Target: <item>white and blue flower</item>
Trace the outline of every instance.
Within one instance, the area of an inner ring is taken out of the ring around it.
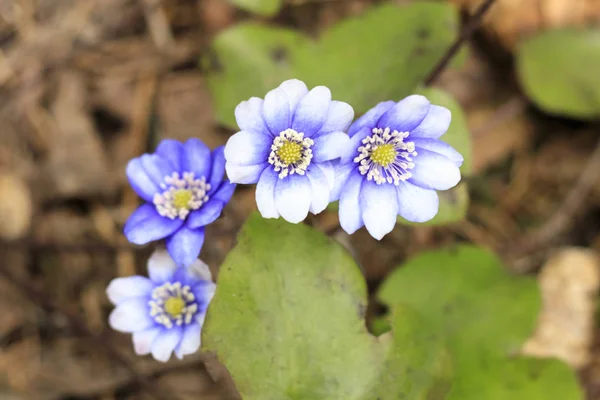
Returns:
[[[236,186],[224,178],[225,168],[224,147],[219,147],[212,152],[200,139],[190,139],[184,143],[173,140],[165,140],[160,143],[154,154],[145,154],[130,161],[125,172],[132,187],[147,203],[143,204],[130,216],[124,228],[124,234],[130,242],[141,245],[165,238],[167,249],[178,265],[187,266],[194,262],[201,250],[205,235],[205,226],[216,220],[231,197]]]
[[[309,91],[303,82],[293,79],[284,82],[277,88],[267,93],[264,99],[254,97],[239,104],[235,110],[236,119],[241,131],[233,135],[228,141],[225,148],[226,168],[228,176],[232,182],[246,184],[257,183],[256,198],[258,209],[264,218],[276,218],[281,217],[290,222],[297,223],[305,219],[309,211],[316,215],[326,208],[329,202],[334,182],[334,170],[330,161],[339,158],[348,141],[348,136],[345,132],[351,124],[354,114],[352,107],[346,103],[331,100],[331,92],[327,87],[318,86]]]
[[[195,353],[200,347],[202,328],[208,306],[214,294],[216,286],[212,281],[210,270],[202,261],[197,260],[187,268],[178,266],[165,250],[156,250],[148,261],[149,278],[138,276],[125,277],[113,279],[106,290],[107,296],[116,307],[109,316],[109,323],[112,328],[121,332],[131,333],[135,352],[139,355],[151,354],[157,361],[167,362],[173,352],[180,360],[183,356]]]
[[[380,239],[393,229],[398,215],[412,222],[426,222],[438,213],[439,201],[436,191],[449,189],[457,185],[461,178],[459,167],[463,164],[463,156],[450,146],[438,139],[447,131],[451,121],[451,112],[443,107],[431,104],[424,96],[412,95],[397,103],[390,101],[380,103],[354,122],[349,129],[350,142],[336,166],[336,183],[332,197],[339,200],[339,214],[341,227],[350,235],[364,225],[374,238]]]

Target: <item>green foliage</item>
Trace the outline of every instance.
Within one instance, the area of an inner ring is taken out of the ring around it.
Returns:
[[[297,78],[304,80],[309,87],[320,85],[328,86],[332,91],[334,99],[350,103],[358,116],[380,101],[392,99],[398,100],[412,93],[455,38],[458,25],[458,18],[455,8],[448,4],[437,2],[417,2],[408,5],[398,6],[388,4],[373,8],[362,16],[341,22],[325,33],[316,42],[296,31],[250,23],[237,25],[219,35],[212,45],[219,69],[208,74],[208,84],[214,98],[217,118],[220,122],[232,128],[236,127],[233,111],[238,103],[254,96],[261,97],[286,79]]]
[[[268,17],[276,15],[280,10],[283,4],[283,0],[228,0],[233,4],[242,9],[256,14]]]
[[[484,392],[486,400],[515,399],[576,400],[584,398],[574,373],[565,365],[555,360],[537,360],[518,355],[519,349],[533,329],[540,304],[540,299],[536,283],[533,278],[512,276],[506,273],[499,260],[491,253],[474,247],[464,246],[455,249],[431,252],[417,257],[393,273],[383,285],[379,293],[380,299],[388,305],[403,304],[408,305],[424,316],[434,332],[446,334],[447,344],[455,366],[455,376],[447,400],[460,400],[481,399]]]
[[[578,118],[600,118],[600,49],[600,29],[580,30],[568,29],[543,32],[524,42],[519,49],[517,59],[517,70],[522,85],[527,95],[541,108],[550,113]]]
[[[428,322],[406,307],[397,308],[391,316],[392,332],[376,339],[365,329],[366,290],[364,280],[355,263],[342,247],[322,234],[304,225],[293,225],[280,220],[267,220],[254,213],[243,227],[238,244],[221,267],[216,294],[211,304],[203,332],[203,348],[215,352],[228,369],[244,399],[279,400],[349,399],[364,400],[432,399],[441,398],[448,389],[451,376],[450,360],[442,338],[434,334],[422,335],[423,331],[434,332],[427,328]]]

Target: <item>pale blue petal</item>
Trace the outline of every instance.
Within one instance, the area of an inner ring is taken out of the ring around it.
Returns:
[[[153,241],[162,239],[170,235],[183,225],[183,221],[178,218],[172,220],[168,218],[160,216],[157,212],[153,204],[146,203],[142,205],[134,211],[127,221],[124,228],[124,234],[130,242],[139,245],[143,245]]]
[[[308,94],[301,99],[294,113],[292,124],[292,128],[296,131],[304,134],[304,137],[310,137],[317,133],[326,121],[331,100],[331,92],[326,86],[317,86],[311,90]]]
[[[437,214],[439,206],[439,199],[437,193],[433,190],[424,189],[407,182],[401,182],[396,188],[398,197],[399,207],[399,215],[409,221],[419,223],[429,221]]]
[[[265,163],[253,165],[239,165],[228,162],[226,164],[226,170],[228,178],[234,183],[245,184],[253,184],[257,182],[261,174],[265,168],[273,168],[269,164],[265,162]]]
[[[295,110],[300,100],[308,93],[308,89],[304,82],[297,79],[291,79],[284,82],[278,87],[284,91],[287,97],[290,111],[290,116],[293,116]]]
[[[184,145],[184,151],[185,155],[183,165],[182,172],[193,172],[198,179],[204,177],[208,180],[210,176],[212,164],[211,153],[210,149],[200,140],[195,138],[190,138]]]
[[[442,141],[435,139],[431,139],[413,138],[415,139],[409,137],[408,141],[413,141],[416,147],[417,153],[421,149],[428,150],[442,155],[448,158],[455,163],[458,168],[464,163],[464,157],[457,151],[453,147]]]
[[[258,209],[263,218],[277,218],[280,216],[275,205],[275,188],[278,181],[278,173],[271,168],[265,168],[261,175],[256,187],[256,192],[255,196]]]
[[[148,273],[149,277],[155,284],[159,285],[171,281],[177,269],[177,265],[168,252],[162,249],[157,249],[152,254],[148,260],[147,265]]]
[[[166,160],[171,164],[175,171],[181,171],[182,165],[182,161],[184,157],[184,147],[182,143],[178,141],[170,139],[166,139],[161,141],[154,153]]]
[[[430,107],[430,103],[427,98],[421,95],[411,95],[400,101],[392,107],[382,116],[377,125],[378,128],[384,129],[389,127],[392,131],[396,130],[400,132],[411,132],[425,119]]]
[[[439,139],[447,130],[451,122],[451,112],[445,107],[435,105],[431,105],[427,114],[423,121],[415,128],[411,131],[411,137],[417,137],[433,139]]]
[[[209,182],[212,188],[216,188],[223,180],[225,172],[225,161],[226,163],[224,152],[225,146],[220,146],[213,150],[211,158],[213,164],[211,170],[211,174]]]
[[[350,137],[342,153],[340,160],[342,164],[354,163],[354,159],[359,155],[358,148],[363,145],[362,141],[367,137],[373,134],[369,127],[365,127],[351,137]]]
[[[229,138],[225,147],[225,159],[229,162],[239,165],[249,165],[262,163],[268,161],[273,141],[271,138],[264,135],[245,131],[240,131]]]
[[[195,211],[191,212],[187,218],[187,225],[193,229],[202,227],[207,225],[213,222],[220,216],[223,209],[224,205],[221,201],[217,200],[211,199],[199,209]]]
[[[363,226],[363,222],[359,205],[359,197],[363,180],[363,176],[356,172],[351,173],[340,194],[339,209],[339,214],[340,224],[343,230],[352,235],[358,229]]]
[[[169,253],[177,265],[183,267],[187,267],[193,263],[199,256],[205,237],[204,227],[194,229],[184,225],[184,226],[173,235],[166,239],[166,246]]]
[[[183,329],[177,325],[172,328],[163,330],[160,334],[157,335],[152,344],[151,352],[154,359],[161,362],[166,362],[170,359],[171,354],[180,342],[183,334]]]
[[[154,287],[153,282],[147,278],[142,276],[131,276],[127,277],[121,277],[113,279],[108,286],[106,290],[107,297],[114,305],[118,305],[121,302],[129,298],[146,296],[150,294]]]
[[[147,201],[151,202],[156,193],[160,192],[160,188],[151,180],[142,166],[140,158],[134,158],[128,162],[126,169],[126,175],[133,190],[142,198]]]
[[[370,133],[374,127],[376,127],[379,120],[383,114],[396,104],[394,101],[385,101],[379,103],[374,107],[364,114],[353,123],[350,127],[348,131],[349,136],[353,137],[356,133],[366,127]]]
[[[314,138],[314,144],[311,148],[313,152],[313,162],[322,163],[320,162],[328,161],[340,158],[349,145],[350,139],[346,133],[342,132],[331,132],[333,133],[324,134]]]
[[[235,108],[235,115],[237,123],[241,131],[242,130],[256,133],[260,133],[268,136],[272,136],[262,116],[263,100],[254,96],[247,101],[242,102]]]
[[[309,210],[314,214],[318,214],[326,208],[329,202],[330,192],[329,182],[326,176],[317,165],[311,165],[305,174],[309,179],[311,187],[312,198]]]
[[[159,156],[155,154],[145,154],[140,157],[142,167],[143,167],[146,172],[148,176],[157,186],[161,185],[164,181],[165,177],[170,176],[175,170],[171,163]]]
[[[209,266],[201,260],[197,258],[189,267],[184,270],[186,275],[186,279],[188,283],[194,285],[200,281],[204,281],[212,283],[212,275]]]
[[[349,104],[339,101],[332,101],[330,104],[328,115],[326,120],[322,127],[318,130],[318,135],[324,134],[337,131],[346,132],[351,124],[354,117],[354,110]]]
[[[354,162],[346,164],[342,164],[339,162],[334,162],[334,171],[335,175],[334,180],[334,184],[330,194],[330,201],[336,201],[340,199],[341,192],[345,187],[347,181],[349,177],[352,172],[358,165]]]
[[[275,192],[275,204],[280,215],[287,221],[293,223],[298,223],[302,221],[307,217],[312,199],[311,187],[309,179],[304,175],[293,174],[277,181]]]
[[[331,191],[334,189],[335,183],[335,170],[333,166],[333,162],[328,161],[317,164],[315,164],[315,167],[319,167],[326,177],[328,184],[329,189],[331,195]]]
[[[146,355],[151,353],[152,344],[154,340],[163,329],[160,327],[156,327],[133,333],[132,338],[135,353],[138,355]]]
[[[224,205],[228,203],[232,196],[235,190],[236,185],[232,183],[227,180],[222,183],[218,190],[210,195],[211,200],[217,200],[223,203]]]
[[[114,329],[121,332],[126,332],[130,333],[147,329],[154,325],[154,321],[149,314],[150,309],[147,298],[142,298],[139,297],[126,300],[122,302],[113,310],[109,316],[109,325]]]
[[[290,128],[291,114],[287,95],[283,89],[277,88],[267,93],[263,105],[263,117],[272,134],[278,136],[280,132]]]
[[[192,287],[192,291],[197,299],[199,306],[199,313],[203,314],[205,312],[215,293],[216,289],[216,285],[212,282],[205,281]],[[203,315],[199,317],[203,319]]]
[[[414,158],[415,166],[411,171],[412,175],[409,182],[426,189],[447,190],[457,185],[461,178],[460,171],[454,162],[448,158],[437,153],[422,149],[420,149]]]
[[[387,234],[392,231],[396,223],[398,212],[398,204],[396,188],[393,184],[386,183],[379,185],[372,181],[364,181],[361,189],[359,202],[363,220],[367,230],[375,239],[380,240]]]
[[[181,341],[175,350],[175,354],[177,358],[181,360],[185,355],[189,355],[197,352],[200,346],[201,342],[201,326],[195,323],[185,327],[183,333]]]

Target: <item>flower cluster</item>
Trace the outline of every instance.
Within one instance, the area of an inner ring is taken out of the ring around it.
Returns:
[[[126,173],[132,187],[145,202],[127,220],[123,232],[130,242],[141,245],[164,239],[167,251],[157,250],[148,261],[149,278],[138,276],[114,279],[107,289],[107,295],[116,307],[110,316],[110,324],[116,330],[132,333],[136,354],[152,354],[156,360],[167,361],[173,351],[178,358],[196,351],[200,344],[200,332],[208,305],[215,290],[208,267],[198,259],[205,237],[204,227],[217,219],[233,195],[235,184],[256,184],[256,203],[263,218],[282,218],[292,223],[300,223],[310,213],[319,214],[330,202],[339,200],[340,226],[350,234],[364,226],[373,237],[380,239],[394,228],[398,215],[412,222],[425,222],[437,215],[439,203],[437,192],[458,185],[463,156],[439,138],[447,131],[451,121],[450,110],[431,103],[423,96],[412,95],[398,102],[390,101],[380,103],[352,123],[355,113],[349,104],[333,100],[329,89],[321,85],[309,90],[303,82],[293,79],[284,82],[261,99],[254,97],[239,104],[234,112],[240,131],[231,136],[226,145],[212,151],[198,139],[190,139],[185,143],[169,140],[162,141],[154,154],[145,154],[128,162]]]

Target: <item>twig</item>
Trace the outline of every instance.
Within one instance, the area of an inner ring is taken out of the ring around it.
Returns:
[[[483,17],[492,5],[495,0],[485,0],[476,11],[460,34],[459,36],[438,62],[424,80],[424,85],[427,86],[431,85],[445,69],[447,65],[460,49],[464,43],[473,33],[479,26]]]
[[[174,398],[172,394],[168,397],[163,395],[158,389],[155,384],[153,384],[144,376],[140,375],[127,359],[102,336],[91,331],[83,320],[78,314],[56,302],[54,299],[42,290],[29,283],[14,276],[4,268],[0,268],[0,275],[20,289],[26,297],[39,306],[48,311],[54,310],[62,314],[67,320],[72,329],[78,333],[88,337],[94,341],[99,347],[103,348],[108,356],[127,370],[137,384],[155,399],[166,400],[171,400]]]
[[[555,239],[563,233],[570,229],[573,223],[598,179],[598,171],[600,171],[600,140],[599,140],[593,153],[575,185],[571,189],[561,206],[559,208],[543,226],[519,240],[520,244],[514,254],[511,258],[516,267],[515,269],[523,273],[529,272],[535,268],[535,263],[523,263],[523,261],[531,257],[531,254],[540,254],[541,248],[550,246]]]

